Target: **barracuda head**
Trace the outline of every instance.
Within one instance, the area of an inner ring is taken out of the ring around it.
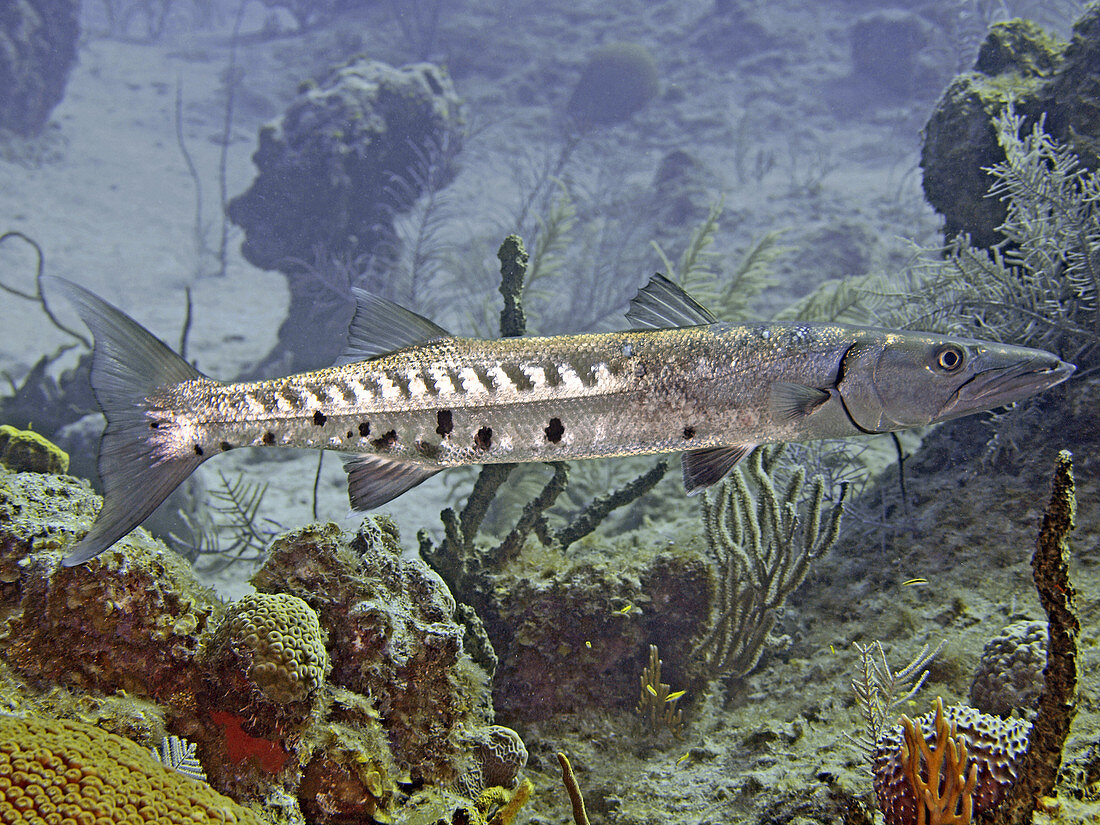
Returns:
[[[854,425],[865,433],[886,432],[935,423],[1017,402],[1066,380],[1076,368],[1045,351],[976,340],[906,332],[868,331],[868,337],[852,346],[844,356],[836,388]]]

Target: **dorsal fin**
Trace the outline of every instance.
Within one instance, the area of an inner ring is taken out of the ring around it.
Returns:
[[[425,343],[449,336],[448,332],[431,321],[396,304],[353,286],[352,291],[356,301],[356,310],[349,326],[348,341],[342,354],[335,362],[335,366],[372,359],[401,348]]]
[[[626,316],[636,328],[670,328],[695,326],[716,323],[719,319],[687,294],[683,289],[658,272],[650,280],[645,287],[641,288],[631,301]]]

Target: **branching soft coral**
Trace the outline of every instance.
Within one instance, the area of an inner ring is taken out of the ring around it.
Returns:
[[[902,753],[907,775],[917,799],[921,801],[917,809],[917,825],[969,825],[972,819],[974,791],[977,783],[977,764],[971,763],[967,772],[968,753],[964,737],[958,735],[956,723],[948,724],[944,716],[942,700],[938,697],[935,702],[934,740],[930,746],[919,726],[906,716],[901,717],[905,741]],[[921,770],[922,762],[927,767],[924,776]]]

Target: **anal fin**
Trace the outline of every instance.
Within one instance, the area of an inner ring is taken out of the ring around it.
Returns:
[[[439,468],[375,455],[346,455],[342,461],[348,477],[349,499],[353,510],[370,510],[385,504],[439,472]]]
[[[712,448],[708,448],[687,452],[682,455],[683,484],[688,495],[694,495],[720,481],[733,469],[735,465],[751,452],[757,445],[751,443]]]

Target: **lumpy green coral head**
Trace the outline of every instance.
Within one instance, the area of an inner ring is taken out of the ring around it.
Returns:
[[[602,46],[592,53],[566,107],[570,115],[582,126],[605,125],[624,121],[654,98],[658,91],[658,72],[656,62],[647,48],[637,43],[618,42]]]

